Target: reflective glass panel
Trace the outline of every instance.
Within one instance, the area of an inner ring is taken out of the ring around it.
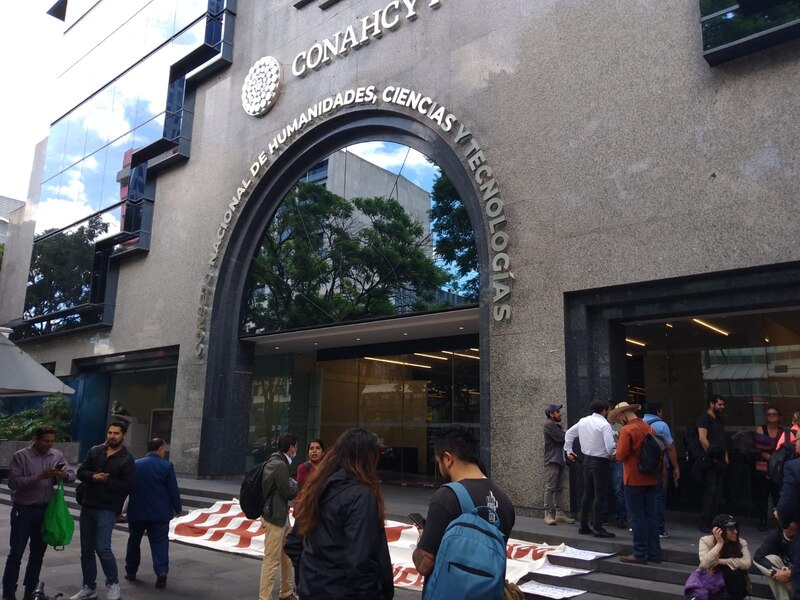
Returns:
[[[251,266],[242,333],[253,334],[449,308],[477,303],[477,258],[473,232],[464,207],[446,176],[422,155],[404,146],[380,142],[361,144],[333,154],[302,177],[277,210]]]
[[[708,399],[719,394],[725,403],[720,416],[724,424],[728,456],[727,477],[732,492],[723,496],[723,510],[730,513],[755,516],[767,518],[767,493],[757,463],[773,450],[779,428],[791,426],[794,412],[800,410],[800,354],[794,350],[800,340],[800,308],[761,313],[698,315],[642,324],[629,324],[624,327],[627,374],[628,402],[639,404],[658,403],[673,435],[682,472],[679,488],[670,487],[670,502],[679,509],[694,510],[699,506],[698,485],[684,485],[684,480],[693,483],[701,467],[696,468],[687,439],[698,418],[706,412]],[[767,413],[778,411],[779,419],[770,420]],[[772,439],[763,438],[765,427]],[[763,452],[753,450],[765,444]]]
[[[253,369],[253,400],[250,425],[250,440],[253,451],[252,462],[265,459],[280,433],[291,432],[299,435],[299,460],[304,461],[308,440],[320,437],[328,447],[348,428],[359,426],[377,433],[385,447],[379,462],[381,481],[428,484],[437,480],[433,449],[433,443],[439,431],[455,424],[467,427],[479,438],[479,352],[476,346],[449,350],[430,350],[427,343],[426,350],[401,354],[367,356],[343,360],[315,361],[313,354],[286,354],[258,358]]]
[[[60,233],[35,241],[32,256],[26,298],[25,318],[31,318],[71,308],[88,302],[94,261],[94,245],[96,240],[108,232],[108,225],[99,215],[91,219]]]

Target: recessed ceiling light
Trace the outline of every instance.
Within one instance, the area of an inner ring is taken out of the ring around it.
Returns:
[[[724,336],[729,336],[730,332],[729,332],[700,319],[694,318],[693,317],[692,321],[698,324]]]
[[[459,330],[464,330],[464,327],[463,326],[459,326]]]
[[[275,346],[275,350],[279,350],[280,348],[279,346]]]
[[[408,334],[409,333],[405,332],[404,331],[403,336],[408,336]]]
[[[361,339],[362,338],[358,337],[357,336],[356,341],[361,341]]]
[[[316,342],[313,343],[314,346],[318,346],[318,343]]]

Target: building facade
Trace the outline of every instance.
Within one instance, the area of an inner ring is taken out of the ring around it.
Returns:
[[[229,1],[125,3],[127,15],[105,0],[88,4],[67,24],[64,109],[34,167],[41,171],[37,221],[36,240],[28,218],[12,219],[0,287],[0,322],[12,324],[19,345],[76,387],[75,407],[87,437],[105,423],[111,401],[148,397],[149,431],[169,431],[172,459],[181,473],[215,477],[241,474],[256,445],[288,427],[308,438],[360,423],[377,430],[396,454],[384,467],[410,482],[433,476],[429,442],[437,427],[462,422],[479,432],[485,463],[522,509],[541,508],[542,407],[564,402],[570,424],[587,413],[592,399],[659,401],[678,432],[702,412],[707,394],[722,393],[729,401],[729,430],[746,432],[762,421],[767,404],[779,406],[785,418],[800,407],[800,379],[794,369],[800,349],[800,251],[797,247],[798,137],[796,2],[780,2],[758,9],[719,0],[669,5],[652,0],[633,3],[446,0],[311,0],[247,3]],[[371,140],[402,144],[426,155],[446,174],[463,203],[473,231],[480,285],[477,304],[432,307],[387,318],[332,319],[248,337],[241,327],[253,259],[281,203],[311,169],[344,147]],[[88,248],[70,298],[42,299],[28,256],[43,257],[46,242],[60,237]],[[421,374],[422,353],[444,363],[435,377]],[[394,373],[366,363],[383,357]],[[46,221],[66,204],[59,221]],[[263,426],[253,423],[272,409]]]

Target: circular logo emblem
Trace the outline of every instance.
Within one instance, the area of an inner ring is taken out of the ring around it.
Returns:
[[[274,57],[267,56],[260,59],[251,67],[242,87],[242,106],[247,113],[253,116],[261,116],[267,113],[273,106],[280,92],[281,78],[281,65]]]

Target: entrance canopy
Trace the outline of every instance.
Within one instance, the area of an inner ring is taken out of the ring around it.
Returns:
[[[285,332],[242,338],[256,343],[256,355],[278,354],[371,345],[392,342],[457,336],[477,333],[479,324],[478,307],[472,307],[428,314],[392,318],[296,331]]]

